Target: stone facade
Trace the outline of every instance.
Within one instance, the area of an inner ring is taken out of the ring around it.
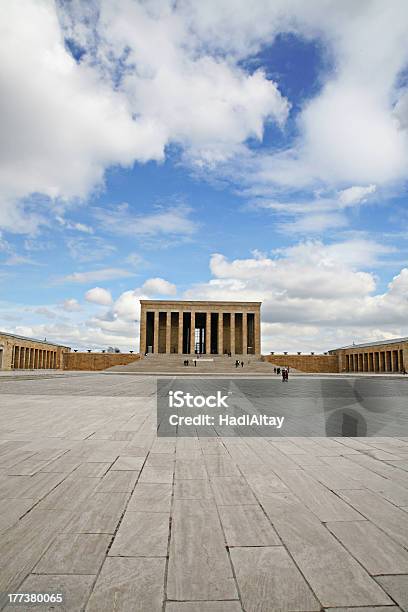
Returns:
[[[63,356],[71,350],[69,347],[48,342],[28,338],[10,334],[4,332],[0,332],[0,370],[27,369],[63,369]]]
[[[100,371],[114,366],[125,365],[136,361],[140,358],[140,354],[118,353],[99,353],[77,352],[64,353],[63,366],[64,370]]]
[[[390,340],[374,342],[343,347],[329,353],[334,353],[338,356],[339,364],[339,372],[350,372],[393,373],[402,372],[408,369],[408,338],[398,338]]]
[[[140,331],[140,352],[142,356],[148,353],[159,354],[218,354],[261,355],[260,320],[260,302],[234,302],[141,300]]]

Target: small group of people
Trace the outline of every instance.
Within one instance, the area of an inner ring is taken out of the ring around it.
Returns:
[[[274,367],[274,373],[278,375],[282,374],[282,381],[288,381],[289,373],[289,367],[285,367],[281,368],[279,367]]]
[[[241,364],[242,369],[244,366],[244,361],[241,361],[237,359],[235,362],[235,367],[238,368]]]
[[[183,363],[185,367],[190,365],[190,363],[189,359],[185,359]],[[195,367],[197,367],[197,362],[195,358],[193,361],[194,368]]]

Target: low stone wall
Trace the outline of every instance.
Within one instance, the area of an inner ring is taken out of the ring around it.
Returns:
[[[141,358],[139,354],[119,353],[103,353],[71,352],[64,355],[63,369],[66,370],[95,370],[93,371],[104,370],[113,366],[126,365]]]
[[[316,373],[339,373],[338,355],[292,355],[275,354],[271,355],[263,356],[263,359],[279,367],[287,366],[303,372]]]

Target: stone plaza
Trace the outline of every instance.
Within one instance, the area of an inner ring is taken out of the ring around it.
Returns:
[[[393,437],[348,438],[302,437],[183,437],[161,438],[156,435],[156,378],[151,376],[108,373],[67,372],[0,376],[0,547],[0,591],[4,593],[62,593],[64,605],[40,606],[7,605],[7,594],[1,603],[7,611],[52,610],[99,612],[194,612],[317,611],[394,612],[408,609],[408,439],[396,430]],[[401,415],[407,407],[407,386],[404,377],[327,377],[292,377],[287,388],[278,378],[268,379],[281,394],[290,392],[301,401],[343,397],[346,385],[353,402],[389,401],[392,396]]]

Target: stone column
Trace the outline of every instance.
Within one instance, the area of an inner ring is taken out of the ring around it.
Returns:
[[[13,348],[13,367],[14,369],[18,368],[18,360],[19,350],[18,346],[15,345]]]
[[[139,351],[142,356],[144,356],[147,350],[146,343],[147,318],[147,312],[142,306],[141,310],[140,321],[140,342]]]
[[[154,354],[158,354],[159,341],[159,311],[157,310],[155,311],[154,312],[154,331],[153,348],[153,352]]]
[[[231,313],[230,316],[230,339],[231,353],[235,355],[235,313]]]
[[[406,345],[404,345],[402,352],[402,362],[401,367],[407,371],[408,371],[408,344]]]
[[[254,351],[256,355],[259,355],[261,351],[260,338],[260,316],[259,312],[255,312],[254,319],[254,335],[255,351]]]
[[[190,354],[194,355],[195,353],[195,313],[193,310],[191,313],[190,339]]]
[[[211,354],[211,312],[207,312],[206,315],[206,322],[205,343],[205,351],[207,355]]]
[[[183,312],[179,310],[178,331],[178,354],[182,354],[183,352]]]
[[[165,352],[168,354],[171,353],[171,312],[167,311],[166,314],[166,348]]]
[[[248,343],[247,336],[247,314],[245,311],[242,316],[242,354],[245,355],[247,354],[247,347]]]
[[[399,356],[398,351],[394,350],[393,349],[392,356],[393,372],[398,372],[399,370],[398,363],[399,359],[398,358]]]
[[[218,312],[218,353],[219,355],[223,355],[223,312]]]

